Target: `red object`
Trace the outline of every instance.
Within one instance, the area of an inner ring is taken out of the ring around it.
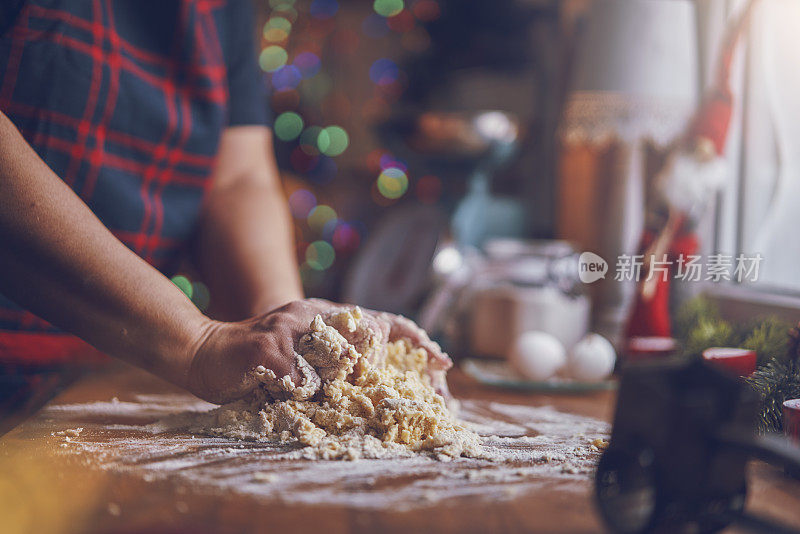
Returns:
[[[674,354],[677,347],[677,343],[675,339],[670,337],[633,337],[628,340],[625,353],[627,362],[639,362],[663,358]]]
[[[704,138],[710,139],[714,145],[717,155],[722,155],[725,149],[733,110],[733,98],[729,89],[725,87],[714,90],[707,94],[702,107],[697,113],[690,128],[689,134],[691,139]]]
[[[94,363],[107,362],[109,358],[75,336],[65,334],[20,332],[1,332],[0,337],[0,364],[44,365],[70,363]]]
[[[711,141],[718,157],[723,154],[727,140],[733,111],[733,97],[730,87],[730,76],[733,57],[738,43],[747,25],[754,7],[759,0],[749,0],[747,6],[728,28],[720,50],[720,55],[714,82],[698,108],[685,133],[684,143],[692,147],[697,140],[706,139]],[[658,278],[654,292],[647,299],[639,291],[627,328],[627,336],[672,336],[669,312],[670,279],[673,274],[671,269],[666,281]],[[685,224],[680,225],[669,248],[670,259],[674,262],[677,257],[694,254],[698,247],[697,237],[693,232],[685,230]],[[643,234],[639,250],[645,252],[656,237],[653,232],[647,231]]]
[[[723,368],[741,377],[749,377],[756,369],[757,353],[752,350],[737,348],[725,348],[715,347],[707,349],[703,352],[703,358],[710,363],[720,368]]]
[[[791,399],[793,400],[788,400],[783,403],[783,414],[784,420],[783,422],[785,435],[800,444],[800,399]]]
[[[669,260],[673,262],[665,281],[660,273],[655,274],[657,278],[655,292],[649,300],[644,298],[640,291],[637,292],[636,299],[627,328],[626,337],[662,337],[671,338],[672,332],[669,308],[670,282],[674,274],[677,260],[682,256],[685,258],[695,253],[698,248],[698,239],[694,233],[687,233],[681,234],[679,229],[679,235],[673,240],[669,252]],[[645,230],[639,250],[645,251],[656,237],[655,232]]]

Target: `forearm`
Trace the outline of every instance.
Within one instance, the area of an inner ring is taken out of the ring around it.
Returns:
[[[259,134],[254,141],[254,132],[242,127],[240,132],[226,135],[223,139],[217,173],[216,182],[204,205],[197,245],[197,262],[211,295],[211,308],[215,317],[228,320],[238,320],[265,312],[303,297],[295,257],[290,216],[277,176],[277,171],[270,155],[269,139]],[[241,151],[249,153],[243,158],[252,157],[251,164],[227,161]],[[251,155],[257,150],[267,154],[258,156]]]
[[[262,313],[302,297],[285,206],[281,193],[270,186],[242,184],[223,191],[217,191],[206,204],[199,241],[200,253],[199,261],[203,278],[209,286],[212,310],[219,319],[238,320]]]
[[[0,287],[0,291],[27,309],[62,329],[77,335],[102,351],[150,370],[184,386],[191,355],[201,341],[203,332],[211,324],[172,283],[118,241],[63,181],[58,178],[34,152],[7,118],[0,113]]]

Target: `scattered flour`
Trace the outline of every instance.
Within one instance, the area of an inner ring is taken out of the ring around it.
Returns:
[[[406,456],[343,462],[305,460],[299,442],[244,441],[177,432],[159,432],[150,422],[180,410],[208,411],[213,406],[186,395],[141,395],[133,401],[59,405],[49,407],[41,414],[46,425],[49,418],[86,428],[82,434],[57,452],[85,463],[87,467],[122,473],[153,483],[165,483],[204,492],[246,495],[267,502],[348,506],[354,509],[411,509],[442,505],[464,497],[498,502],[541,490],[585,493],[590,488],[590,477],[600,453],[592,443],[595,438],[608,439],[609,425],[596,419],[560,412],[550,407],[510,405],[484,401],[464,400],[459,415],[464,426],[479,434],[488,459],[459,457],[443,463],[429,455],[410,453]],[[134,406],[149,416],[133,418]]]

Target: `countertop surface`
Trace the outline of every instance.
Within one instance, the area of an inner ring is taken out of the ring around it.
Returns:
[[[0,525],[3,532],[311,532],[324,530],[325,534],[360,532],[596,532],[602,530],[592,502],[592,473],[583,467],[599,456],[590,439],[607,431],[613,411],[614,393],[606,391],[577,396],[516,393],[481,387],[457,369],[450,374],[451,389],[473,417],[498,420],[494,427],[529,430],[524,438],[495,437],[499,447],[520,448],[520,458],[502,466],[471,459],[442,462],[433,459],[336,462],[284,459],[264,444],[194,436],[147,434],[145,425],[176,411],[211,408],[142,371],[121,367],[84,377],[50,402],[42,411],[0,439]],[[756,463],[750,466],[748,508],[800,528],[800,484],[767,465]],[[562,446],[578,468],[558,469],[565,456],[557,449]],[[550,428],[563,433],[563,439],[546,441],[545,436]],[[535,455],[534,451],[548,443],[551,452]],[[565,433],[565,423],[574,424],[576,435]]]

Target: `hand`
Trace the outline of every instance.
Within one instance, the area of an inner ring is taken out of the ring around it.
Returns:
[[[189,374],[188,387],[193,393],[206,400],[220,404],[242,398],[258,384],[258,378],[254,370],[260,365],[272,370],[278,378],[288,375],[297,386],[303,385],[304,379],[297,365],[298,355],[296,351],[297,342],[305,334],[316,315],[325,316],[353,308],[349,305],[336,304],[322,299],[307,299],[292,302],[263,315],[239,322],[229,323],[215,323],[210,326],[192,360]],[[393,314],[364,310],[364,318],[370,329],[382,332],[382,339],[392,341],[407,337],[413,345],[425,348],[428,353],[432,370],[447,370],[453,363],[429,337],[410,320]],[[351,334],[342,332],[346,338]]]

